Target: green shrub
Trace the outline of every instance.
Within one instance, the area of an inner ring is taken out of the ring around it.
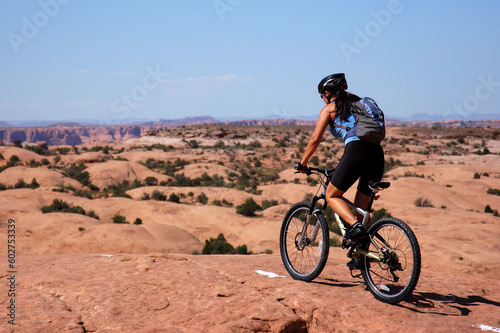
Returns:
[[[373,211],[372,218],[372,223],[373,223],[383,218],[387,217],[391,217],[391,214],[384,208],[383,208]]]
[[[180,203],[180,197],[174,193],[171,193],[168,199],[169,202]]]
[[[235,248],[231,244],[227,242],[222,232],[217,238],[211,238],[205,241],[205,245],[202,251],[202,254],[249,254],[248,250],[246,245],[242,245]]]
[[[500,189],[496,189],[490,188],[487,190],[487,194],[499,195],[500,197]]]
[[[231,207],[233,206],[233,203],[229,202],[225,199],[223,199],[222,202],[222,204],[226,206]]]
[[[27,185],[21,177],[14,186],[15,190],[16,189],[22,188],[29,187],[28,184]]]
[[[236,207],[236,212],[239,214],[250,217],[256,216],[255,212],[258,211],[262,210],[262,209],[252,198],[248,198],[243,204]]]
[[[197,202],[199,202],[204,205],[208,203],[208,197],[202,192],[201,194],[197,196]]]
[[[35,189],[39,187],[40,186],[37,181],[36,178],[33,178],[29,186],[30,188]]]
[[[84,171],[87,167],[83,164],[78,164],[78,165],[73,163],[68,167],[63,168],[63,173],[67,176],[80,182],[82,185],[90,187],[93,190],[98,190],[98,188],[91,184],[90,180],[90,176],[88,172]]]
[[[264,210],[270,207],[278,205],[278,200],[273,200],[267,201],[269,200],[263,200],[261,204],[261,209]]]
[[[434,207],[429,199],[420,197],[416,199],[414,203],[416,207]]]
[[[219,234],[217,238],[210,238],[210,240],[205,240],[205,245],[202,251],[202,254],[233,254],[235,250],[233,246],[227,242],[223,234]]]
[[[43,213],[59,212],[68,213],[72,213],[84,215],[97,219],[99,219],[99,218],[92,209],[91,211],[90,211],[86,214],[85,210],[82,207],[78,206],[73,206],[70,204],[62,200],[58,199],[54,199],[52,204],[48,206],[43,206],[41,209]]]
[[[156,190],[152,192],[151,197],[153,200],[162,201],[166,201],[166,195],[165,195],[161,192],[157,190]]]
[[[134,222],[135,225],[141,225],[142,223],[142,219],[138,218],[136,218],[136,220]]]
[[[145,182],[146,186],[154,186],[158,185],[158,179],[154,177],[149,176],[151,177],[146,177]]]
[[[126,217],[121,215],[116,215],[112,218],[113,222],[113,223],[120,224],[128,224],[131,222],[126,221]]]
[[[247,246],[246,245],[242,245],[237,247],[236,246],[235,253],[236,254],[240,254],[244,255],[248,254]]]
[[[96,214],[94,210],[90,210],[86,215],[88,216],[99,220],[100,219],[98,215]]]

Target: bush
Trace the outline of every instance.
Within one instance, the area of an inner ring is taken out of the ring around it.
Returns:
[[[159,183],[158,182],[157,178],[153,177],[149,176],[151,177],[146,177],[145,182],[146,186],[155,186]]]
[[[239,214],[250,217],[256,216],[255,212],[258,211],[262,210],[262,209],[252,198],[248,198],[243,204],[236,207],[237,208],[236,212]]]
[[[90,210],[86,215],[88,216],[99,220],[100,219],[98,215],[96,214],[94,210]]]
[[[237,247],[236,246],[235,253],[236,254],[240,254],[244,255],[248,254],[247,246],[246,245],[242,245]]]
[[[113,222],[113,223],[120,224],[128,224],[131,222],[126,221],[126,217],[121,215],[116,215],[112,218]]]
[[[416,207],[434,207],[429,199],[420,197],[416,199],[415,202],[414,201]]]
[[[480,179],[480,177],[481,177],[479,173],[476,172],[474,175],[474,179]]]
[[[166,195],[165,195],[161,192],[157,190],[154,190],[151,195],[151,199],[159,201],[166,201]]]
[[[498,189],[489,188],[487,191],[487,194],[499,195],[500,197],[500,190]]]
[[[28,183],[27,185],[21,177],[19,180],[18,178],[18,182],[14,185],[15,190],[16,189],[28,187]]]
[[[62,200],[58,199],[54,199],[52,204],[48,206],[43,206],[41,209],[43,213],[59,212],[68,213],[72,213],[84,215],[97,219],[99,219],[99,217],[95,214],[96,213],[92,210],[87,213],[85,211],[82,207],[78,206],[73,206],[70,204]]]
[[[239,246],[235,249],[231,244],[227,242],[222,232],[217,238],[211,238],[205,241],[205,245],[202,251],[202,254],[249,254],[248,250],[246,245]]]
[[[169,202],[180,203],[180,197],[174,193],[171,193],[168,199]]]
[[[86,166],[82,164],[77,165],[75,164],[71,164],[70,166],[63,169],[63,173],[67,176],[80,182],[82,185],[91,187],[91,189],[95,189],[95,186],[92,185],[90,181],[90,176],[88,172],[84,171],[86,168]]]
[[[263,200],[261,204],[261,209],[264,210],[270,207],[278,205],[278,201],[277,200],[273,200],[267,201],[269,200]]]
[[[373,223],[383,218],[387,217],[391,217],[391,214],[384,208],[380,208],[382,209],[376,210],[374,211],[372,215],[372,223]]]
[[[222,204],[226,206],[231,207],[233,206],[233,203],[229,202],[225,199],[223,199],[222,202]]]
[[[33,178],[29,186],[30,188],[35,189],[39,187],[40,186],[37,181],[36,178]]]
[[[208,197],[202,192],[201,194],[197,196],[197,201],[204,205],[208,203]]]
[[[211,240],[205,240],[205,245],[202,251],[202,254],[233,254],[235,250],[233,246],[227,242],[223,234],[221,232],[216,239],[212,238],[209,239]]]
[[[138,218],[136,218],[136,220],[134,222],[135,225],[141,225],[142,223],[142,219]]]

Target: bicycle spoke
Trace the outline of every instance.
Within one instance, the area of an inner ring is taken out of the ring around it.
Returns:
[[[365,259],[365,268],[362,272],[363,276],[368,287],[377,299],[390,303],[397,303],[407,295],[412,292],[418,280],[420,272],[420,253],[418,243],[410,228],[403,221],[392,218],[385,218],[373,226],[374,230],[372,235],[372,239],[375,244],[369,243],[367,247],[368,251],[381,257],[380,261]]]
[[[309,207],[308,203],[303,202],[293,206],[287,214],[283,223],[280,239],[280,246],[283,261],[287,270],[294,278],[302,280],[309,281],[316,277],[322,270],[326,261],[328,253],[324,248],[330,244],[326,240],[328,236],[328,228],[323,216],[321,214],[322,221],[315,215],[312,216],[304,234],[304,228]],[[312,238],[315,234],[315,241],[312,243]]]

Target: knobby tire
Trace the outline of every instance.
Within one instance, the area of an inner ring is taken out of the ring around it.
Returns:
[[[314,242],[310,244],[300,246],[297,241],[304,225],[307,214],[310,208],[311,203],[303,201],[292,206],[287,213],[282,223],[280,235],[280,247],[281,257],[284,265],[291,277],[297,280],[310,281],[318,277],[324,268],[328,257],[330,242],[328,225],[322,212],[318,212],[313,215],[308,226],[306,238],[311,239],[316,223],[318,226],[318,231],[317,236]]]
[[[397,218],[387,217],[376,222],[369,228],[368,232],[379,247],[383,246],[389,249],[391,254],[387,256],[386,262],[378,262],[363,256],[361,272],[366,285],[376,299],[386,303],[393,304],[398,303],[412,293],[417,284],[420,275],[421,265],[421,257],[419,245],[416,237],[408,225]],[[378,254],[376,247],[367,240],[363,245],[364,249],[370,252]]]

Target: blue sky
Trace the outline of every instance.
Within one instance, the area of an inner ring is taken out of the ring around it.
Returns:
[[[0,120],[96,120],[166,119],[208,115],[219,118],[316,117],[323,105],[317,94],[317,84],[326,74],[345,72],[351,91],[361,96],[373,96],[388,118],[400,118],[421,113],[464,119],[476,114],[500,114],[500,25],[497,17],[500,12],[500,1],[418,1],[414,0],[362,1],[200,0],[167,1],[95,0],[71,0],[5,1],[0,4]]]

